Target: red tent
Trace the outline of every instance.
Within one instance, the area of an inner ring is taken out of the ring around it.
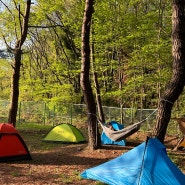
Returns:
[[[31,159],[30,153],[29,152],[27,148],[25,143],[17,131],[12,124],[2,123],[0,125],[0,162],[11,161],[22,160],[26,160]]]

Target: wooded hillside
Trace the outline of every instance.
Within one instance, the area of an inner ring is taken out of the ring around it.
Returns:
[[[97,0],[94,7],[93,19],[91,33],[91,43],[94,47],[93,54],[94,59],[93,68],[97,73],[103,105],[108,106],[144,108],[151,109],[157,107],[159,94],[164,90],[167,81],[171,78],[172,69],[171,38],[171,1],[161,1],[150,0],[144,1],[128,0],[124,1],[118,0],[113,1]],[[80,86],[80,66],[81,58],[80,54],[81,44],[81,30],[84,7],[84,2],[80,0],[62,0],[50,1],[38,0],[32,2],[28,33],[28,36],[23,48],[20,82],[20,101],[25,101],[29,100],[36,101],[40,100],[67,103],[84,103]],[[0,65],[1,70],[0,77],[1,81],[0,86],[1,90],[0,99],[9,99],[10,95],[10,79],[12,75],[11,60],[11,54],[4,50],[2,45]],[[0,9],[1,26],[0,29],[7,41],[9,45],[14,45],[13,41],[15,36],[12,29],[20,24],[18,14],[14,17],[7,13],[10,10],[16,13],[16,9],[13,4],[7,4],[9,10],[5,8]],[[184,95],[183,93],[174,107],[178,113],[183,112],[182,108]],[[23,6],[25,1],[20,1],[20,10]],[[15,23],[10,20],[14,19]]]

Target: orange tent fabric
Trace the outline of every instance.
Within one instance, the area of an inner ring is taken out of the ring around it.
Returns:
[[[0,125],[0,162],[11,161],[20,160],[24,160],[31,159],[30,153],[29,152],[27,148],[25,143],[17,131],[12,124],[2,123]]]

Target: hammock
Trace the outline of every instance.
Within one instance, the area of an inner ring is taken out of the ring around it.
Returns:
[[[99,120],[98,120],[103,130],[103,131],[111,140],[116,141],[122,140],[128,137],[138,131],[140,128],[151,115],[155,113],[157,109],[154,111],[148,116],[143,120],[132,125],[130,125],[120,130],[113,130],[105,124],[103,123]]]

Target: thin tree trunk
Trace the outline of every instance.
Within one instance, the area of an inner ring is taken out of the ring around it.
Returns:
[[[100,93],[100,89],[97,77],[97,74],[94,70],[93,74],[95,87],[96,98],[98,113],[99,117],[101,121],[101,122],[105,122],[105,117],[104,116],[102,104]]]
[[[154,135],[162,142],[164,142],[165,136],[167,129],[171,116],[171,112],[174,102],[176,101],[183,90],[185,82],[185,16],[184,12],[185,4],[184,0],[173,0],[172,13],[172,44],[173,66],[173,75],[169,85],[160,99],[159,104],[157,116],[157,120],[156,127],[154,130]]]
[[[93,5],[94,1],[92,0],[86,0],[85,10],[84,15],[82,29],[82,44],[81,53],[82,57],[81,66],[81,71],[80,82],[84,97],[85,102],[87,106],[88,116],[89,120],[88,121],[88,128],[89,144],[89,148],[92,150],[99,148],[101,146],[99,134],[98,130],[96,112],[96,104],[94,98],[92,89],[89,77],[90,75],[90,30],[91,22],[93,11]]]
[[[27,0],[26,4],[25,13],[23,19],[23,23],[21,28],[20,26],[21,34],[20,38],[21,39],[17,40],[14,50],[13,48],[14,56],[13,72],[12,81],[12,87],[11,96],[9,113],[8,122],[9,123],[14,124],[12,125],[16,126],[16,120],[18,107],[19,91],[19,86],[20,72],[21,62],[22,50],[21,48],[23,44],[26,39],[28,30],[28,24],[30,12],[31,2],[31,0]],[[21,14],[19,11],[19,15],[21,15]],[[19,8],[19,10],[20,10],[20,6]],[[19,20],[20,22],[22,21],[20,20]],[[21,5],[17,5],[19,6]]]
[[[15,54],[14,53],[14,58],[13,73],[11,87],[11,95],[10,108],[9,112],[8,123],[12,123],[15,127],[16,124],[16,120],[18,107],[19,89],[19,84],[20,74],[21,58],[21,54],[22,56],[21,52],[22,52],[21,50],[17,50]]]
[[[94,64],[95,60],[94,53],[94,48],[93,35],[93,31],[91,35],[92,39],[91,50],[92,66],[93,76],[95,89],[96,99],[97,106],[99,118],[100,118],[101,122],[105,122],[105,119],[103,110],[101,98],[100,93],[100,89],[98,81],[98,79],[96,71]]]

